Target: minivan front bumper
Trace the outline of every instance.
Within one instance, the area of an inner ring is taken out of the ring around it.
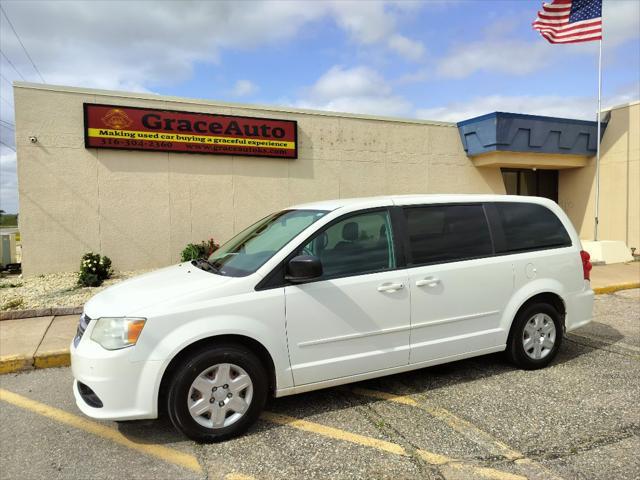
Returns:
[[[84,335],[77,345],[71,344],[71,365],[74,379],[73,390],[78,408],[87,416],[98,419],[117,420],[128,420],[157,418],[157,393],[162,366],[162,361],[138,361],[133,363],[130,359],[132,350],[135,346],[113,351],[107,350],[91,340],[88,335]]]

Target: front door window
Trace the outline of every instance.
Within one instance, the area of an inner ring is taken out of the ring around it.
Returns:
[[[373,272],[378,272],[395,268],[395,259],[389,214],[387,210],[368,212],[349,217],[332,225],[320,232],[301,249],[300,253],[314,255],[320,259],[323,267],[323,278],[332,278],[356,275]]]

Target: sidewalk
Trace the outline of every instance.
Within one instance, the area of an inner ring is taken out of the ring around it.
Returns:
[[[7,320],[0,320],[0,374],[36,368],[44,368],[68,366],[70,362],[69,345],[76,331],[79,315],[66,315],[56,316],[47,316]],[[594,267],[591,273],[591,286],[597,294],[611,293],[621,289],[640,288],[640,262],[633,262],[628,264],[614,264]]]
[[[640,262],[634,262],[613,264],[598,266],[594,266],[591,273],[591,285],[595,292],[599,294],[613,292],[617,290],[628,288],[640,288]]]
[[[64,366],[68,366],[70,362],[69,351],[69,345],[76,332],[79,315],[66,315],[64,316],[49,316],[0,321],[0,374],[35,368],[46,368]]]

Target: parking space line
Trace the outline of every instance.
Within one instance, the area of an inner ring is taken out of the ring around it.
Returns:
[[[59,409],[30,399],[4,389],[0,389],[0,399],[15,406],[35,413],[56,421],[84,431],[131,449],[201,474],[202,470],[195,456],[167,447],[151,444],[137,443],[131,440],[115,429],[80,417]]]
[[[419,407],[418,402],[414,400],[414,399],[407,395],[399,395],[393,394],[386,392],[380,391],[361,388],[347,388],[347,390],[358,395],[377,399],[384,400],[407,405],[415,407]]]
[[[420,409],[443,422],[466,438],[487,450],[491,455],[500,456],[513,462],[529,471],[533,475],[542,474],[544,478],[556,480],[563,480],[543,466],[524,456],[524,454],[510,447],[470,422],[441,407],[426,405],[418,402],[407,395],[398,395],[381,391],[362,388],[352,388],[348,390],[357,395],[412,406]]]
[[[354,388],[350,391],[361,396],[399,403],[422,409],[432,416],[442,421],[454,430],[484,448],[493,455],[500,456],[512,461],[518,459],[523,458],[523,454],[510,448],[509,446],[498,440],[469,422],[455,415],[451,412],[441,407],[436,407],[420,404],[416,401],[408,396],[400,396],[380,391],[361,388]]]
[[[402,446],[386,441],[360,435],[300,419],[270,412],[263,412],[261,418],[272,423],[289,426],[301,430],[340,440],[342,440],[399,455],[408,455]]]
[[[404,447],[395,443],[361,435],[309,421],[271,412],[264,412],[260,417],[265,421],[298,429],[304,431],[313,433],[334,439],[348,442],[401,456],[410,457],[411,455]],[[475,478],[479,477],[496,480],[526,480],[526,477],[487,467],[480,467],[445,456],[424,450],[418,449],[415,453],[421,459],[434,466],[445,466],[452,469],[471,473]]]

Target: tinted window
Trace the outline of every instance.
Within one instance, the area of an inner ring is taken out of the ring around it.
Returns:
[[[571,240],[562,223],[552,211],[542,205],[523,203],[496,203],[495,205],[504,233],[506,246],[499,250],[505,252],[519,251],[544,248],[567,246],[571,245]]]
[[[440,262],[447,262],[492,255],[493,251],[491,239],[483,209],[481,205],[444,205],[442,206],[415,207],[405,208],[409,239],[411,263],[417,265]]]
[[[377,212],[369,212],[349,217],[332,225],[315,235],[313,239],[301,249],[300,254],[314,255],[320,258],[323,268],[323,277],[330,277],[354,275],[391,269],[395,267],[395,261],[390,220],[387,210]]]

